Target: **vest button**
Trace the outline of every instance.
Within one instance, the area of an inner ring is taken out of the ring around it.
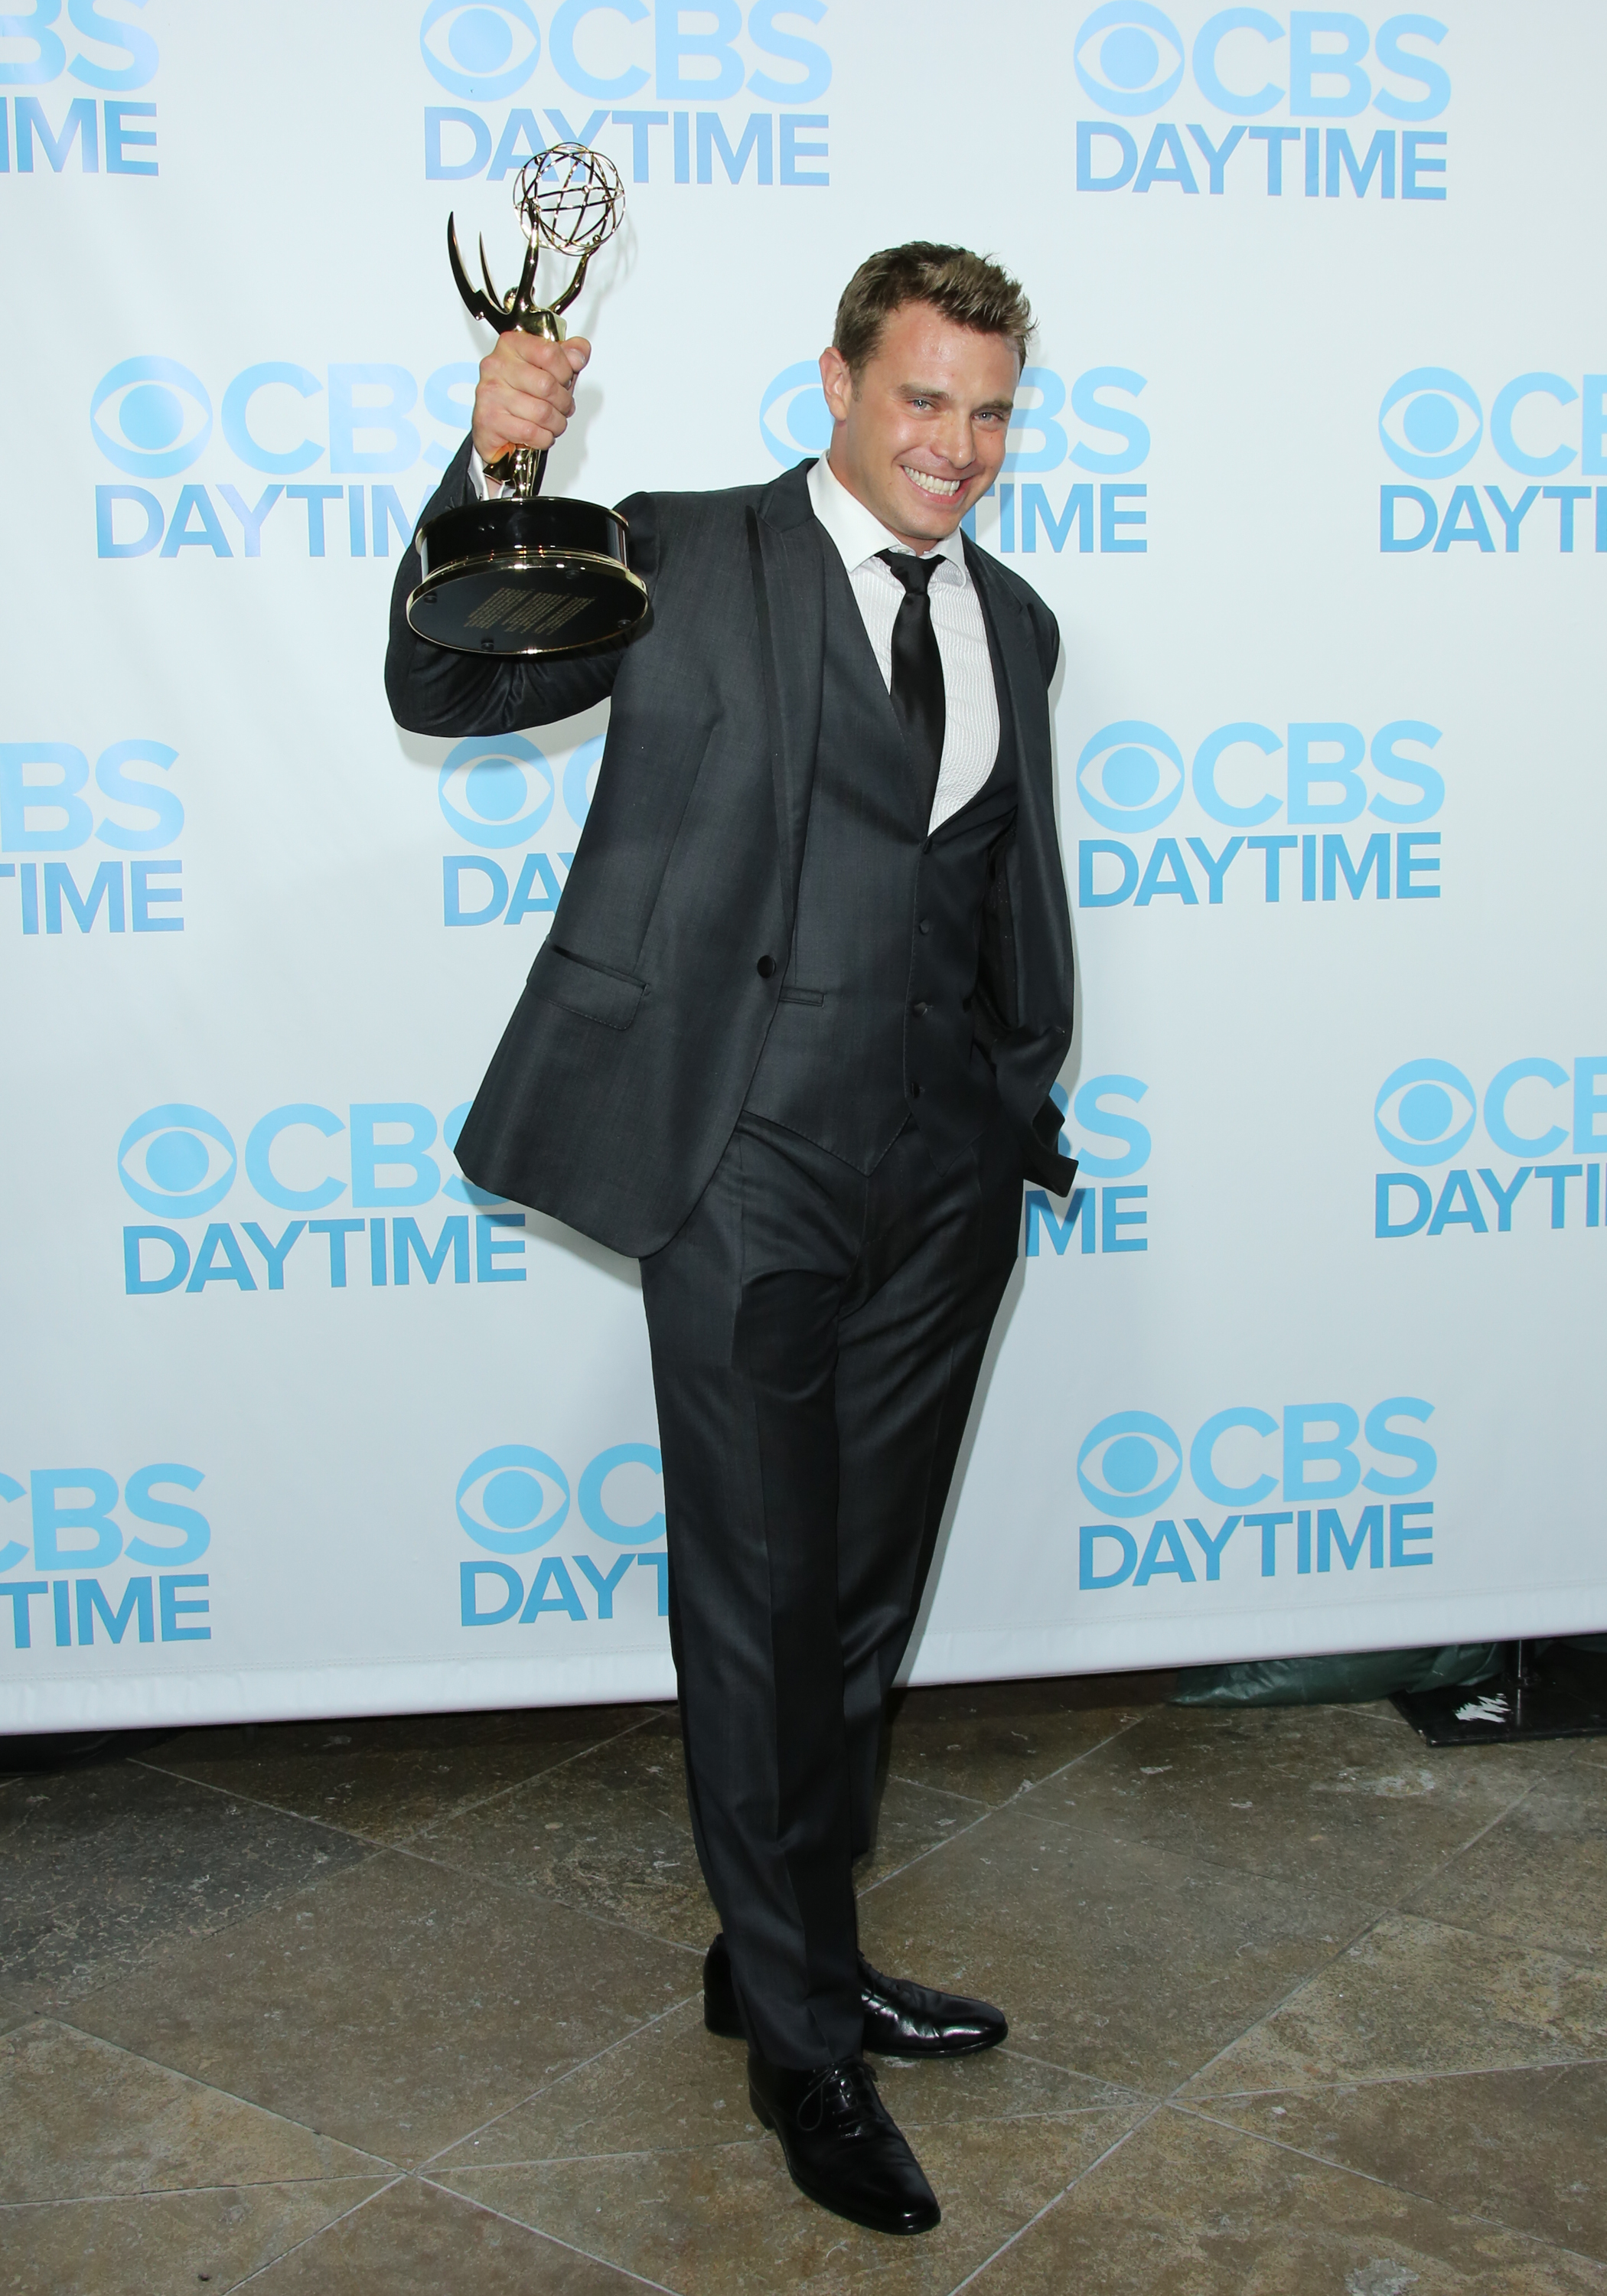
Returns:
[[[924,918],[918,920],[918,931],[924,935],[930,933],[931,930],[930,921]]]
[[[914,1017],[918,1018],[924,1017],[930,1009],[929,1002],[923,1000],[914,1002],[912,1007],[912,1012]]]
[[[916,1099],[922,1095],[922,1088],[919,1082],[915,1081],[911,1084],[909,1090],[911,1099]]]
[[[770,955],[767,954],[760,956],[757,963],[756,970],[760,978],[767,980],[773,976],[776,969],[775,959]]]

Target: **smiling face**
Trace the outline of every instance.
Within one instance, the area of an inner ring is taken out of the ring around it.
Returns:
[[[875,349],[856,376],[834,348],[821,354],[822,382],[835,428],[827,459],[835,476],[883,525],[914,551],[923,554],[955,530],[963,515],[994,482],[1002,463],[1019,367],[1015,346],[1005,335],[976,332],[954,324],[930,303],[911,300],[887,319]]]

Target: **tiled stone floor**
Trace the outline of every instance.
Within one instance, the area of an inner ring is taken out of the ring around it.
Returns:
[[[877,2291],[877,2296],[1607,2296],[1607,1741],[1433,1753],[1387,1708],[1188,1713],[1162,1705],[1165,1680],[1136,1677],[914,1693],[894,1726],[878,1847],[861,1880],[864,1942],[882,1965],[996,1997],[1013,2020],[1008,2047],[969,2064],[886,2067],[882,2088],[940,2193],[943,2226],[919,2242],[865,2235],[802,2202],[748,2109],[741,2050],[701,2030],[698,1960],[713,1924],[689,1842],[674,1716],[639,1707],[194,1731],[126,1740],[82,1767],[0,1778],[0,2291],[153,2296],[259,2284],[266,2296],[468,2296]]]

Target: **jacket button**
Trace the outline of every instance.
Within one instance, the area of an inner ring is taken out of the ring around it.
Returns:
[[[918,920],[918,931],[924,935],[930,933],[931,930],[930,921],[924,918]]]
[[[914,1003],[912,1006],[912,1012],[914,1017],[920,1018],[924,1016],[930,1009],[930,1005],[927,1001],[922,1000]]]
[[[773,976],[776,969],[775,959],[770,955],[765,954],[758,960],[756,970],[760,978],[767,980]]]
[[[919,1081],[911,1083],[910,1089],[910,1096],[913,1099],[922,1096],[922,1087]]]

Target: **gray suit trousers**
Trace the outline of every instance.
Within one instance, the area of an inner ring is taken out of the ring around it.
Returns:
[[[664,1465],[673,1642],[697,1854],[724,1928],[750,2039],[773,2063],[808,2069],[857,2054],[862,2041],[852,1864],[870,1845],[882,1710],[916,1616],[990,1328],[1017,1252],[1022,1171],[1020,1145],[1002,1115],[943,1173],[912,1122],[868,1177],[783,1127],[744,1116],[697,1207],[672,1241],[641,1263]]]

